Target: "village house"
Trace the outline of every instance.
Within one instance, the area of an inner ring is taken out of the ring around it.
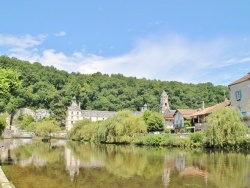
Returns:
[[[202,101],[201,109],[200,109],[196,112],[193,114],[191,116],[193,120],[193,122],[195,126],[195,131],[200,131],[205,129],[206,125],[206,117],[210,114],[215,110],[222,107],[230,106],[230,102],[229,100],[225,100],[224,102],[214,105],[210,107],[205,108],[204,105],[204,101]]]
[[[192,114],[193,114],[198,111],[197,110],[191,109],[177,109],[174,114],[174,126],[173,124],[175,131],[175,132],[179,132],[180,130],[185,128],[184,125],[185,120],[187,120],[191,122],[192,118]],[[191,128],[195,128],[193,127],[188,127]]]
[[[248,74],[239,79],[228,85],[229,93],[231,104],[231,106],[236,107],[239,109],[245,121],[245,122],[248,126],[250,129],[250,122],[249,118],[250,114],[250,73],[248,73]]]

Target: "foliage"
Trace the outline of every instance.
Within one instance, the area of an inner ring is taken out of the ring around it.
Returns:
[[[115,74],[107,75],[99,72],[87,75],[78,73],[69,73],[58,70],[52,66],[44,66],[37,62],[32,64],[26,61],[22,61],[15,58],[10,58],[6,56],[0,56],[0,68],[6,70],[15,70],[20,74],[19,78],[22,82],[20,87],[15,87],[15,81],[12,88],[7,87],[7,90],[11,92],[9,97],[0,98],[0,112],[5,112],[7,108],[9,112],[13,112],[17,108],[26,107],[34,109],[43,108],[49,109],[53,117],[60,121],[65,119],[65,114],[66,108],[70,105],[72,97],[75,95],[77,99],[81,104],[82,109],[108,110],[113,111],[119,111],[125,109],[133,111],[139,110],[147,102],[148,108],[154,111],[158,111],[159,107],[159,98],[163,89],[169,94],[169,101],[171,109],[184,108],[190,108],[195,109],[200,107],[200,101],[203,100],[207,106],[211,106],[224,100],[224,90],[228,98],[227,86],[215,86],[211,83],[193,84],[185,84],[180,82],[172,81],[149,80],[144,78],[140,79],[133,77],[126,77],[120,74]],[[15,74],[14,81],[19,75]],[[6,86],[2,86],[6,91]]]
[[[4,69],[0,67],[0,96],[7,96],[9,94],[13,94],[14,91],[18,89],[21,84],[21,81],[19,79],[19,73],[16,71],[9,69]]]
[[[27,126],[33,122],[34,122],[34,120],[33,116],[29,115],[21,115],[21,113],[18,117],[18,118],[20,121],[19,122],[20,126],[19,127],[20,129],[24,129],[25,130]],[[23,120],[20,120],[21,119]]]
[[[204,142],[204,139],[205,137],[203,132],[193,132],[195,133],[191,133],[188,138],[188,140],[186,145],[192,147],[198,147],[203,146]]]
[[[136,116],[131,112],[127,110],[122,111],[118,112],[106,120],[100,123],[100,128],[98,131],[98,137],[97,137],[100,142],[109,143],[128,143],[132,140],[131,139],[140,134],[142,134],[146,133],[147,128],[141,116]]]
[[[157,112],[149,111],[151,110],[146,110],[143,115],[143,118],[147,125],[147,131],[150,132],[159,131],[163,131],[164,129],[164,125],[165,123],[162,115]]]
[[[83,140],[88,141],[92,138],[91,137],[94,133],[95,123],[90,120],[91,119],[84,119],[76,122],[71,130],[67,133],[67,137],[70,139],[79,141]]]
[[[136,144],[137,145],[157,146],[161,146],[176,147],[185,147],[186,140],[185,138],[181,138],[174,136],[170,134],[146,134],[148,135],[140,136],[136,137],[133,141],[132,143]]]
[[[68,132],[67,137],[74,140],[91,140],[95,142],[110,143],[130,143],[131,139],[140,134],[146,133],[147,127],[143,120],[141,116],[136,116],[131,112],[127,110],[117,112],[117,113],[110,117],[106,120],[97,122],[92,122],[88,119],[86,119],[76,122],[71,130]]]
[[[56,133],[56,132],[60,131],[60,128],[58,123],[54,120],[45,120],[35,123],[37,124],[35,130],[36,133],[40,136],[48,137],[52,137],[52,133]],[[56,136],[55,134],[54,136]]]
[[[220,147],[235,146],[239,146],[246,137],[246,132],[247,134],[248,129],[244,123],[242,121],[239,113],[235,108],[231,107],[223,107],[225,108],[220,108],[216,110],[211,114],[207,117],[207,121],[208,125],[207,129],[205,130],[206,140],[207,144],[211,147]]]
[[[8,116],[6,114],[0,114],[0,133],[2,133],[6,125],[6,117]],[[1,134],[0,134],[1,135]]]
[[[50,137],[55,136],[57,135],[53,135],[58,131],[60,131],[59,123],[56,121],[52,119],[45,119],[35,122],[32,116],[28,115],[29,116],[23,116],[23,120],[22,120],[19,128],[22,130],[25,130],[29,132],[35,132],[37,135],[45,137]]]

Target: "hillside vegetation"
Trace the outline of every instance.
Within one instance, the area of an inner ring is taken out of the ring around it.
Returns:
[[[211,106],[224,100],[224,91],[228,97],[228,91],[226,86],[215,86],[211,83],[187,84],[175,81],[170,81],[150,80],[145,78],[139,79],[135,77],[127,77],[120,74],[113,74],[109,75],[98,72],[93,74],[70,73],[59,70],[52,66],[44,66],[37,62],[33,63],[5,56],[0,56],[0,69],[12,69],[20,74],[19,78],[22,82],[21,86],[15,91],[6,96],[1,96],[0,101],[0,112],[8,111],[11,114],[16,108],[27,107],[32,109],[43,108],[49,109],[54,117],[59,120],[64,119],[66,110],[71,103],[72,97],[76,96],[77,100],[80,104],[82,109],[91,109],[100,110],[119,111],[125,109],[133,111],[139,110],[146,103],[151,111],[158,111],[159,107],[159,99],[163,89],[168,93],[170,106],[171,109],[184,108],[191,108],[196,109],[200,107],[201,101],[204,101],[206,106]]]

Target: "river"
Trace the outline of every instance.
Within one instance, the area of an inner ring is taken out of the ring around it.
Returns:
[[[48,143],[37,142],[28,140],[5,140],[0,144],[1,166],[7,177],[17,188],[72,188],[81,188],[93,188],[97,187],[106,188],[128,188],[147,187],[152,188],[156,187],[181,188],[188,187],[193,188],[197,187],[202,188],[250,188],[250,151],[241,152],[233,151],[221,151],[197,149],[187,149],[156,147],[142,147],[127,145],[99,145],[87,143],[81,143],[59,140]]]

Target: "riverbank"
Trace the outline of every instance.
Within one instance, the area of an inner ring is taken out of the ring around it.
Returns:
[[[10,182],[9,181],[5,175],[0,165],[0,179],[1,187],[4,188],[15,188],[15,186]]]

